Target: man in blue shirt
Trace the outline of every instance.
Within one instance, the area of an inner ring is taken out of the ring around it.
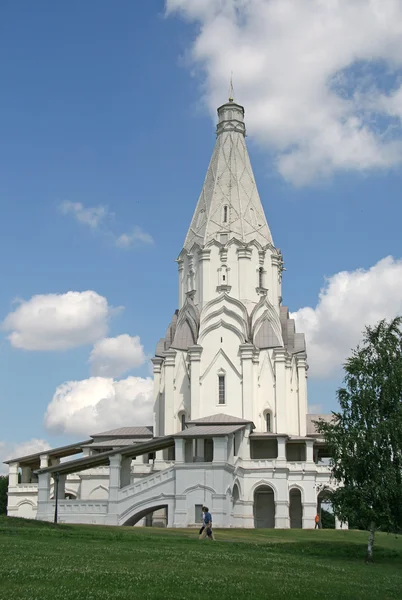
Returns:
[[[212,517],[207,507],[203,506],[202,508],[203,516],[203,526],[201,532],[200,539],[205,539],[208,535],[208,539],[213,540],[215,539],[212,530]]]

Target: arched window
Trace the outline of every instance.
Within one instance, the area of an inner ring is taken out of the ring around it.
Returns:
[[[226,204],[223,208],[223,223],[227,223],[228,221],[228,207]]]
[[[262,267],[260,267],[258,271],[259,281],[259,288],[263,288],[264,286],[264,272]]]
[[[221,374],[219,375],[218,376],[218,403],[221,404],[225,404],[225,375]]]
[[[178,414],[179,422],[180,420],[181,431],[184,431],[186,427],[186,416],[185,412],[181,412]]]
[[[270,433],[272,432],[271,414],[269,411],[265,414],[266,427],[266,431]]]

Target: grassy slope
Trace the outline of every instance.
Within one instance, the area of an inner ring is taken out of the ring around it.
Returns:
[[[222,530],[216,532],[217,542],[198,542],[196,530],[174,530],[60,525],[56,527],[50,524],[0,517],[0,600],[44,600],[161,599],[214,598],[235,600],[248,598],[365,599],[383,600],[400,598],[402,587],[402,538],[380,534],[376,535],[375,564],[368,566],[363,563],[367,536],[364,532],[323,530],[319,531],[285,530]]]

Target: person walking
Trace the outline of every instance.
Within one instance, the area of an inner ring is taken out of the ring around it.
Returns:
[[[318,513],[317,513],[315,517],[315,529],[320,528],[320,517]]]
[[[212,529],[212,517],[207,507],[203,506],[202,508],[203,516],[203,526],[200,531],[200,534],[199,539],[201,540],[206,538],[207,536],[209,540],[210,540],[214,541],[215,539]]]

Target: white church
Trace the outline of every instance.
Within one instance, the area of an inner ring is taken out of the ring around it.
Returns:
[[[331,484],[324,441],[316,431],[313,421],[330,416],[307,414],[307,359],[304,333],[298,333],[286,307],[282,305],[281,281],[284,268],[281,252],[274,245],[255,182],[245,141],[244,108],[231,99],[219,108],[216,142],[199,200],[178,259],[178,307],[164,336],[157,344],[153,361],[154,381],[153,423],[146,427],[135,426],[135,415],[128,415],[121,428],[92,435],[82,442],[9,460],[8,515],[52,521],[57,510],[58,522],[116,525],[148,525],[174,527],[194,527],[200,524],[202,504],[209,506],[215,527],[262,528],[313,528],[315,516]]]

